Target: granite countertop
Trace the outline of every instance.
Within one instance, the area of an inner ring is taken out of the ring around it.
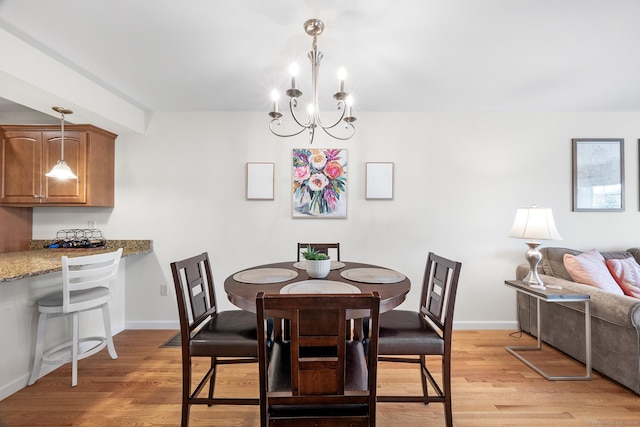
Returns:
[[[71,257],[103,253],[114,251],[121,247],[123,248],[123,257],[149,253],[153,251],[153,240],[107,240],[105,247],[94,248],[70,249],[65,248],[55,249],[42,249],[52,241],[46,240],[35,240],[30,242],[30,250],[24,251],[0,253],[0,282],[7,282],[46,274],[54,272],[61,271],[61,256],[67,256]]]

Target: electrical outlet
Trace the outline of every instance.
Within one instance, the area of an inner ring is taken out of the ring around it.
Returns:
[[[168,294],[168,286],[165,284],[161,284],[160,287],[160,295],[163,296],[167,296]]]

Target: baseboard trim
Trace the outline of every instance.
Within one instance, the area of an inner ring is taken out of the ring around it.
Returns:
[[[453,326],[454,330],[518,330],[518,321],[454,321]]]
[[[26,387],[30,376],[30,372],[26,374],[24,374],[8,383],[3,385],[0,389],[0,401],[8,397],[22,389]],[[52,365],[51,367],[55,369]]]
[[[180,326],[178,321],[133,321],[129,322],[126,322],[126,329],[135,330],[173,330],[179,330]]]

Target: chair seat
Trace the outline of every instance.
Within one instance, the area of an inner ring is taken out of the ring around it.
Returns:
[[[214,355],[218,357],[258,357],[256,322],[256,315],[242,310],[231,310],[218,313],[203,326],[190,341],[190,351],[192,356],[203,356],[208,357]]]
[[[105,296],[109,296],[110,290],[105,287],[98,287],[84,290],[72,291],[70,293],[70,301],[72,304],[95,300]],[[59,291],[45,296],[38,300],[38,305],[41,307],[53,308],[58,307],[62,308],[63,302],[63,292]],[[96,306],[100,305],[102,303],[97,301]]]
[[[378,354],[384,355],[444,354],[444,340],[424,318],[414,311],[400,310],[391,310],[380,315],[380,324],[379,335]]]
[[[274,343],[270,359],[268,372],[269,378],[268,383],[270,392],[280,392],[291,391],[291,350],[289,342],[278,342]],[[368,375],[366,358],[363,344],[358,341],[348,341],[346,349],[346,366],[347,364],[345,383],[345,389],[349,391],[356,391],[367,390]]]

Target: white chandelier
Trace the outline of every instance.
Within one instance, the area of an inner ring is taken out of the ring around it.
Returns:
[[[283,114],[278,111],[279,92],[274,89],[271,94],[273,102],[273,110],[267,114],[272,118],[269,124],[269,128],[274,135],[281,137],[290,137],[298,135],[306,130],[309,130],[309,142],[313,143],[316,129],[320,128],[328,135],[339,140],[349,140],[355,133],[355,128],[353,124],[356,120],[352,115],[352,109],[353,99],[350,94],[344,91],[344,81],[347,74],[342,67],[338,72],[339,90],[332,96],[337,102],[337,110],[341,112],[339,118],[331,124],[326,125],[321,121],[318,98],[318,79],[320,62],[324,55],[317,50],[317,37],[324,31],[324,23],[318,19],[310,19],[303,24],[307,34],[313,37],[312,49],[308,54],[311,64],[312,75],[311,88],[311,102],[308,107],[308,119],[303,122],[296,114],[295,110],[298,106],[298,98],[302,96],[302,92],[296,86],[297,67],[294,63],[291,67],[291,88],[287,89],[285,93],[289,98],[289,109],[292,119],[300,129],[289,134],[277,132],[273,125],[280,126]],[[344,130],[340,131],[336,129],[341,122],[344,123]]]

